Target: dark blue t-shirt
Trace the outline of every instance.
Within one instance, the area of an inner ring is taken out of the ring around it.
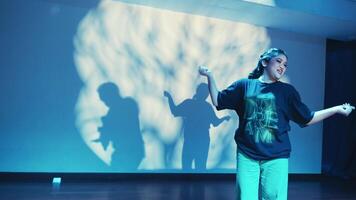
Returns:
[[[288,158],[290,155],[291,147],[288,135],[290,128],[289,121],[291,120],[303,127],[313,118],[314,113],[310,111],[306,105],[302,102],[299,94],[292,85],[278,81],[273,83],[263,83],[256,79],[243,79],[235,82],[226,89],[218,93],[218,103],[217,110],[228,109],[235,110],[239,117],[239,126],[235,133],[235,138],[239,151],[256,160],[267,160],[277,158]]]

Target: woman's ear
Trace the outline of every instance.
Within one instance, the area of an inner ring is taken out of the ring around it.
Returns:
[[[261,64],[262,64],[263,67],[267,67],[268,63],[266,60],[262,60]]]

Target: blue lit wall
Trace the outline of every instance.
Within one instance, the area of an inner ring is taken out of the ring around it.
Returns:
[[[0,114],[0,161],[0,172],[185,172],[202,172],[233,173],[235,166],[235,147],[233,135],[237,125],[237,116],[232,111],[215,111],[207,97],[205,79],[197,75],[197,65],[206,64],[214,71],[219,87],[224,88],[237,79],[245,77],[253,69],[259,55],[266,49],[272,46],[283,48],[288,52],[290,60],[286,80],[296,86],[306,103],[313,109],[322,109],[324,93],[324,39],[273,30],[241,23],[116,2],[56,3],[49,1],[7,1],[1,1],[0,24],[1,58],[0,89],[1,93]],[[319,173],[321,158],[321,124],[302,129],[294,125],[290,134],[293,150],[290,162],[290,173]]]

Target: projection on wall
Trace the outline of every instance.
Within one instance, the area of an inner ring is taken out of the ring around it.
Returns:
[[[199,65],[208,65],[214,72],[218,85],[222,89],[238,79],[246,77],[256,64],[256,60],[263,51],[269,47],[269,40],[265,28],[223,20],[112,1],[102,1],[97,7],[89,12],[81,22],[74,40],[75,48],[74,57],[78,74],[85,85],[80,92],[76,105],[76,125],[84,141],[93,152],[115,172],[165,171],[188,172],[207,172],[211,171],[226,172],[234,171],[236,146],[233,139],[234,132],[238,124],[238,116],[232,111],[216,111],[211,103],[205,78],[199,76],[197,70]]]

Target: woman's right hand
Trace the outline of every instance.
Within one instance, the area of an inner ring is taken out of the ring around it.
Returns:
[[[218,106],[218,95],[219,91],[218,90],[213,76],[211,70],[210,70],[205,66],[199,66],[199,70],[198,70],[200,75],[208,77],[207,78],[208,84],[210,96],[211,96],[211,99],[214,106]]]
[[[205,66],[199,66],[199,69],[198,70],[200,75],[205,76],[210,76],[211,75],[211,71]]]

